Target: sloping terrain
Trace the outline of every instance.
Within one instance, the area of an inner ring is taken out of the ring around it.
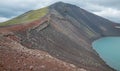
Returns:
[[[0,37],[1,38],[0,41],[0,46],[1,44],[0,49],[0,71],[86,71],[86,70],[82,68],[78,68],[72,64],[67,63],[57,59],[53,57],[47,53],[43,51],[37,50],[35,50],[29,49],[16,42],[15,41],[10,39],[6,37]]]
[[[18,24],[29,23],[36,20],[40,19],[40,18],[45,16],[48,12],[48,8],[46,7],[41,9],[36,10],[32,10],[21,15],[15,18],[14,18],[11,20],[1,23],[0,22],[0,26],[13,25]]]
[[[92,48],[91,43],[95,40],[102,37],[111,36],[120,36],[120,30],[114,27],[116,26],[120,26],[120,25],[103,18],[95,15],[84,10],[78,7],[73,5],[60,2],[59,2],[47,7],[49,11],[46,15],[40,18],[27,23],[7,26],[1,26],[0,29],[0,37],[1,42],[0,47],[0,58],[2,58],[1,63],[1,69],[9,69],[9,67],[14,71],[15,71],[14,67],[11,67],[15,64],[16,66],[16,62],[15,61],[12,65],[12,61],[8,64],[11,64],[8,66],[5,62],[8,60],[4,60],[7,58],[6,55],[10,56],[9,60],[18,60],[22,58],[17,56],[18,55],[23,55],[23,57],[28,57],[23,59],[24,62],[21,61],[20,63],[28,63],[29,69],[25,69],[24,71],[31,69],[36,69],[38,68],[34,68],[34,64],[36,64],[40,71],[75,71],[116,71],[105,64],[105,63],[99,56]],[[42,60],[38,58],[40,57],[38,56],[37,55],[36,57],[37,53],[41,55],[43,54],[51,56],[54,59],[48,58]],[[25,68],[23,67],[22,66],[21,68],[22,64],[18,64],[18,69]],[[43,69],[39,67],[40,66],[44,64],[49,67],[47,67],[41,66],[45,68]],[[25,54],[18,51],[21,49],[26,52],[25,53]],[[6,40],[2,38],[6,38],[10,40],[9,44]],[[66,63],[68,65],[67,66],[62,64]],[[25,15],[29,15],[29,13],[25,13]],[[11,44],[12,42],[13,40],[15,44]],[[3,45],[3,43],[7,43],[8,44]],[[53,62],[57,60],[60,60],[57,62]],[[12,58],[14,57],[18,58],[16,59]],[[29,62],[33,60],[33,63]],[[73,67],[69,66],[72,64]],[[29,49],[31,51],[28,53]],[[30,61],[28,60],[26,59],[30,59]],[[24,49],[21,48],[24,47]]]

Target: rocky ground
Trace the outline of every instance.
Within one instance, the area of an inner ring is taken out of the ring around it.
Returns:
[[[53,57],[46,52],[38,50],[29,49],[25,47],[24,47],[20,44],[8,38],[4,37],[0,37],[0,71],[88,71],[82,68],[77,68],[75,65],[67,63]]]

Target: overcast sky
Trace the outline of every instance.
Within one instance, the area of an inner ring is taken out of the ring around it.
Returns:
[[[120,23],[120,0],[0,0],[0,22],[2,22],[8,20],[17,16],[21,14],[30,10],[37,9],[47,6],[54,3],[58,1],[62,1],[64,2],[73,4],[78,6],[86,10],[98,15],[106,18],[115,22],[116,22]]]

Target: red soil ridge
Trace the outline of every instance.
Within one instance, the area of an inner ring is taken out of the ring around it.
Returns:
[[[34,28],[42,24],[47,21],[48,21],[48,18],[46,17],[44,17],[40,19],[32,22],[31,23],[19,24],[9,26],[1,27],[0,28],[0,34],[7,34],[12,32],[23,31],[33,28]]]

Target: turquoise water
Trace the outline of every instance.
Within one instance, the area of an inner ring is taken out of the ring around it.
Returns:
[[[98,53],[103,60],[110,66],[118,71],[120,71],[120,37],[107,37],[99,39],[95,41],[94,41],[92,45],[93,47]]]

